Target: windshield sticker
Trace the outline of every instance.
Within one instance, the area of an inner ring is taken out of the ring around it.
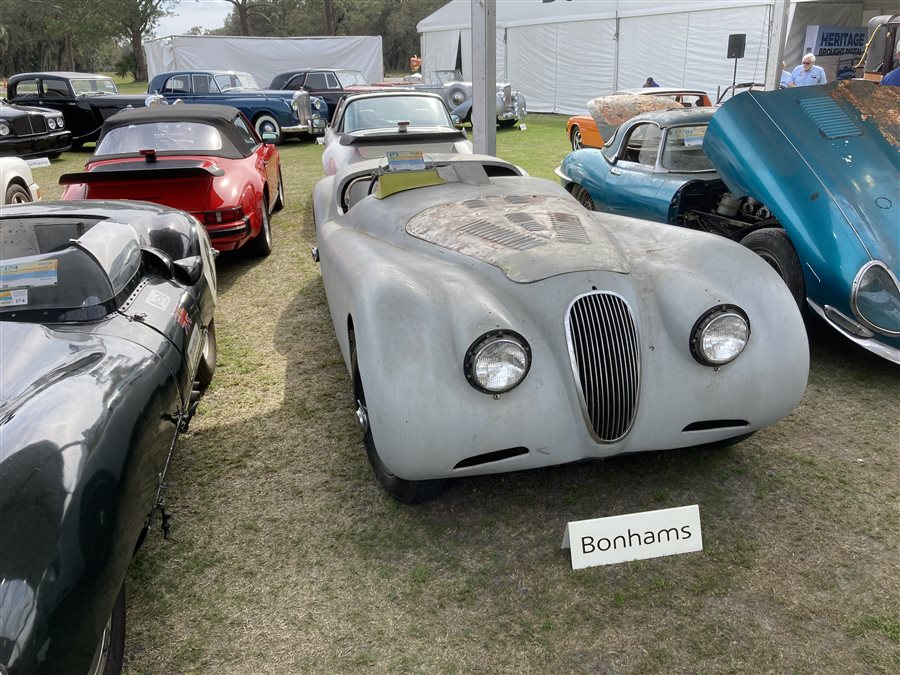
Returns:
[[[393,172],[400,171],[421,171],[426,169],[424,158],[421,151],[388,151],[386,154],[389,170]]]
[[[153,289],[149,293],[146,299],[147,304],[161,311],[166,311],[170,304],[170,298],[160,291]]]
[[[17,289],[15,290],[0,291],[0,308],[22,305],[27,305],[28,301],[28,289]]]
[[[694,147],[701,146],[706,129],[705,125],[698,127],[679,127],[672,129],[670,133],[674,139],[682,139],[685,147]]]
[[[17,263],[0,265],[0,290],[46,286],[57,286],[57,259],[46,260],[22,263]]]

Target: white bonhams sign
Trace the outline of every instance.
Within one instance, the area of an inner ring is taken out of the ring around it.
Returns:
[[[696,505],[661,510],[571,522],[566,527],[562,548],[570,548],[572,568],[576,569],[642,559],[699,551],[703,549],[699,510]]]

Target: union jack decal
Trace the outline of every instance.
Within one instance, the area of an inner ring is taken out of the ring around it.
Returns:
[[[178,307],[174,313],[175,318],[177,322],[183,329],[186,335],[190,332],[192,321],[186,309],[182,307]]]

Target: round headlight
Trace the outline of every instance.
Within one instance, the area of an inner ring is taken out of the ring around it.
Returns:
[[[64,118],[59,116],[56,120],[57,128],[59,129],[63,129],[64,127]]]
[[[4,122],[0,122],[0,136],[5,136],[9,135],[10,131],[10,129],[9,125]]]
[[[497,394],[509,391],[522,382],[530,369],[531,351],[527,342],[523,337],[512,331],[496,330],[487,333],[478,338],[467,351],[464,363],[464,372],[467,379],[472,386],[485,393]]]
[[[51,117],[52,118],[49,118],[47,122],[48,126],[49,129],[54,130],[56,129],[56,119]]]
[[[693,357],[703,365],[714,366],[721,366],[735,359],[744,349],[749,339],[750,327],[745,313],[736,306],[728,305],[720,305],[709,310],[696,322],[692,331],[690,347]]]
[[[851,293],[851,305],[855,313],[862,323],[871,329],[890,336],[900,335],[900,285],[891,271],[881,261],[871,261],[862,267],[855,279]]]

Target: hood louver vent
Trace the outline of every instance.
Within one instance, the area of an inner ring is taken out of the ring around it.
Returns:
[[[812,98],[800,101],[800,107],[810,120],[815,124],[819,131],[825,138],[830,140],[861,135],[861,131],[850,117],[830,98]]]

